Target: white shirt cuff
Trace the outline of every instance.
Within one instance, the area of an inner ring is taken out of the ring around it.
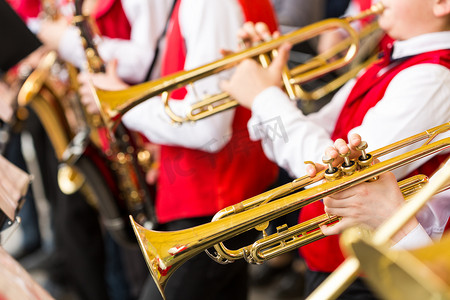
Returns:
[[[293,111],[299,113],[295,103],[291,101],[285,93],[280,88],[273,86],[266,89],[256,96],[252,106],[252,115],[247,125],[250,137],[251,140],[255,141],[263,139],[267,134],[265,127],[281,122],[281,117],[288,115]]]
[[[394,245],[391,248],[395,250],[407,250],[411,249],[420,248],[432,244],[432,240],[431,239],[422,226],[419,224],[410,232],[398,242]]]

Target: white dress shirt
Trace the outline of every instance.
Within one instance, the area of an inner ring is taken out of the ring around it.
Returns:
[[[207,0],[182,0],[179,10],[180,29],[185,40],[186,52],[185,71],[222,59],[219,49],[237,50],[237,32],[244,21],[244,17],[238,1],[232,0],[211,1]],[[213,116],[193,123],[184,123],[180,125],[173,125],[165,112],[160,96],[148,100],[137,106],[123,116],[123,122],[127,127],[141,132],[153,142],[158,144],[178,146],[210,152],[216,152],[223,148],[231,137],[234,109]],[[188,93],[183,101],[170,100],[170,105],[177,114],[185,116],[192,103],[199,101],[206,94],[213,95],[220,92],[219,83],[222,78],[228,77],[230,71],[225,71],[198,81],[194,83],[195,90],[188,86]]]
[[[305,174],[305,161],[320,162],[325,148],[333,143],[330,137],[334,129],[338,116],[355,82],[353,79],[338,91],[330,103],[316,113],[305,116],[285,94],[282,90],[276,87],[270,87],[259,94],[253,103],[252,116],[248,124],[248,129],[253,140],[261,140],[266,155],[289,172],[292,176],[299,177]],[[390,83],[383,98],[367,112],[361,125],[352,129],[349,133],[359,133],[368,144],[368,151],[377,149],[444,123],[450,121],[450,70],[443,66],[435,64],[419,64],[401,71]],[[439,49],[450,49],[450,31],[422,35],[409,40],[395,42],[393,54],[394,59]],[[432,202],[417,217],[424,227],[416,229],[429,241],[428,235],[433,237],[440,236],[448,218],[448,210],[445,216],[436,216],[443,206],[438,204],[434,208]],[[397,178],[404,177],[433,156],[425,158],[393,171]],[[413,145],[380,158],[384,160],[418,147]],[[449,193],[445,192],[438,196],[448,199]],[[449,137],[448,132],[441,137]]]
[[[416,216],[420,224],[412,231],[396,244],[392,247],[395,249],[412,249],[426,246],[432,243],[433,240],[439,240],[443,234],[448,220],[450,216],[450,194],[447,190],[446,192],[439,193],[429,200],[427,204]],[[430,178],[430,182],[442,175],[442,171],[444,167],[450,167],[450,160],[444,166]]]
[[[252,109],[252,117],[248,124],[248,128],[253,140],[261,140],[265,151],[266,155],[288,171],[292,176],[299,177],[305,174],[305,160],[320,162],[325,148],[333,143],[330,137],[335,127],[337,119],[356,80],[351,80],[338,91],[331,101],[319,111],[305,116],[287,96],[282,90],[276,87],[267,88],[256,97]],[[368,151],[377,149],[444,123],[450,121],[450,70],[443,66],[435,64],[419,64],[401,71],[390,83],[383,98],[367,113],[361,125],[352,129],[349,133],[359,133],[368,143]],[[395,43],[393,55],[394,59],[437,49],[450,48],[450,31],[420,36],[409,40]],[[421,160],[394,171],[398,178],[406,175],[424,162]],[[399,153],[383,156],[381,160],[393,157]],[[415,149],[417,145],[405,148],[404,152]],[[276,120],[277,124],[275,130],[273,125]]]
[[[118,64],[117,71],[120,78],[129,83],[138,83],[144,81],[153,58],[156,47],[157,40],[163,31],[172,5],[172,0],[122,0],[122,6],[125,14],[131,26],[131,35],[130,40],[118,39],[114,39],[102,37],[98,45],[98,51],[103,60],[107,62],[113,59],[118,59]],[[75,26],[71,26],[64,34],[59,44],[58,52],[61,58],[69,62],[82,69],[85,67],[85,56],[78,30]]]

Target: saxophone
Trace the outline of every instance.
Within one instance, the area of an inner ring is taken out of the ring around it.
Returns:
[[[94,116],[95,121],[90,122],[91,130],[95,133],[102,132],[106,134],[107,140],[107,144],[105,148],[102,152],[106,158],[108,166],[117,184],[119,205],[125,206],[125,218],[129,215],[135,216],[140,219],[147,228],[154,228],[157,223],[156,215],[154,210],[153,199],[154,192],[150,186],[145,182],[145,173],[153,163],[151,153],[144,149],[141,138],[130,131],[121,123],[114,132],[109,131],[99,116]],[[105,66],[97,51],[96,43],[94,41],[94,25],[90,17],[83,14],[82,10],[83,0],[75,0],[75,15],[73,21],[79,30],[86,56],[87,66],[89,71],[94,73],[105,72]],[[88,119],[93,119],[93,116],[88,116]]]

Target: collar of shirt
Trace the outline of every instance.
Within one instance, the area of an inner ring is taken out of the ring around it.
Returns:
[[[401,41],[395,41],[392,55],[392,59],[397,59],[418,54],[431,51],[443,49],[450,49],[450,31],[445,31],[441,32],[437,32],[425,34],[407,40]]]

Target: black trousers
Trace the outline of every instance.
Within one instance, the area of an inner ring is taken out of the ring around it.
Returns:
[[[224,299],[243,300],[247,299],[248,289],[248,263],[241,259],[227,265],[222,265],[215,262],[204,253],[200,253],[186,262],[177,269],[169,279],[165,289],[165,293],[167,300],[177,300],[181,299],[186,300],[217,300]],[[163,225],[159,230],[172,231],[191,227],[211,221],[212,217],[187,219],[171,222]],[[140,300],[156,300],[162,298],[151,276],[149,276],[141,295]],[[248,234],[236,237],[224,243],[230,249],[237,249],[254,241],[254,237],[257,233],[249,232]]]
[[[50,141],[37,116],[30,109],[30,115],[27,121],[26,130],[32,135],[35,149],[41,172],[45,193],[51,205],[51,223],[54,235],[55,248],[52,258],[56,265],[49,270],[51,279],[58,283],[69,284],[80,298],[88,300],[94,300],[109,299],[105,278],[105,258],[103,236],[98,219],[98,214],[79,193],[64,195],[58,187],[57,178],[58,162]]]
[[[342,300],[378,300],[379,298],[373,293],[371,291],[362,279],[359,278],[353,282],[337,299]],[[317,272],[307,269],[305,276],[305,297],[312,293],[331,273]]]

